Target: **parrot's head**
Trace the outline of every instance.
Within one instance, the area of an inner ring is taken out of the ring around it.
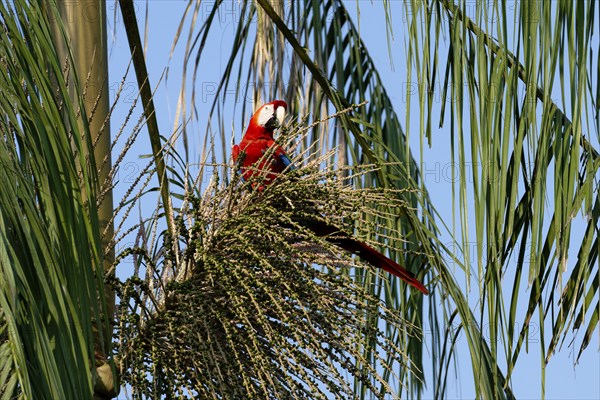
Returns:
[[[251,119],[246,135],[251,134],[266,133],[272,135],[274,130],[278,128],[282,125],[285,116],[287,105],[283,100],[276,100],[271,102],[270,102],[263,105],[257,110]]]

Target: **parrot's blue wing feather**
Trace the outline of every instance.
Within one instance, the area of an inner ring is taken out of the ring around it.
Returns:
[[[285,167],[291,169],[289,170],[294,170],[295,168],[290,158],[285,154],[281,154],[279,157],[281,162],[282,162]]]

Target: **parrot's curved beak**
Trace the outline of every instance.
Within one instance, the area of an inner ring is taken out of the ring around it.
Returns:
[[[266,129],[273,130],[278,128],[282,126],[285,116],[286,111],[285,107],[281,106],[278,106],[274,111],[273,116],[266,122],[265,127]]]

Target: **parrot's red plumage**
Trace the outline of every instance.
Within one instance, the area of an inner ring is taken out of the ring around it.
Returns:
[[[290,158],[286,154],[283,148],[276,143],[273,138],[273,131],[281,126],[288,105],[283,100],[275,100],[260,107],[251,118],[248,128],[239,146],[234,144],[232,151],[233,162],[237,162],[239,156],[244,153],[241,169],[242,176],[246,180],[262,175],[261,171],[268,171],[264,177],[263,184],[268,185],[281,173],[287,168],[293,169]],[[371,247],[351,237],[337,228],[322,221],[316,220],[303,221],[303,225],[319,236],[347,251],[357,255],[370,264],[386,271],[398,277],[425,294],[429,293],[422,283],[416,279],[412,273],[400,265]],[[264,154],[273,147],[272,156],[263,159]]]
[[[286,167],[291,165],[291,161],[287,156],[283,148],[274,141],[273,134],[274,130],[282,124],[287,105],[284,101],[278,100],[265,104],[258,109],[252,117],[247,130],[239,145],[234,145],[232,151],[233,162],[237,162],[238,157],[242,152],[245,154],[241,165],[243,179],[249,180],[255,175],[259,176],[263,170],[271,171],[264,178],[263,184],[267,185],[272,182],[279,173],[283,172]],[[263,159],[264,154],[274,146],[273,157]]]

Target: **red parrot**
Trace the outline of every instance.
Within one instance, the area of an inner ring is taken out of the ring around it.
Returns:
[[[286,154],[283,148],[275,142],[273,136],[274,130],[280,127],[285,116],[287,105],[283,100],[275,100],[260,107],[251,118],[248,128],[239,146],[234,144],[232,151],[233,162],[237,162],[239,156],[243,153],[245,154],[241,167],[241,172],[244,179],[248,180],[255,176],[260,176],[262,170],[269,169],[264,179],[264,184],[268,185],[281,173],[287,168],[294,169],[291,160]],[[366,244],[355,239],[331,225],[317,219],[309,221],[303,221],[303,225],[318,236],[343,249],[359,256],[364,260],[375,267],[380,268],[398,277],[425,294],[429,293],[423,284],[409,271],[397,263]],[[266,152],[273,147],[272,156],[261,160]]]
[[[283,100],[276,100],[260,107],[251,118],[248,128],[239,146],[234,144],[232,151],[232,158],[235,163],[242,151],[245,155],[242,164],[242,175],[245,180],[252,178],[255,174],[260,175],[260,171],[267,169],[273,173],[268,173],[264,178],[264,184],[267,185],[273,181],[279,173],[283,172],[286,167],[291,166],[291,161],[281,146],[274,141],[273,133],[276,128],[280,127],[283,122],[287,105]],[[270,147],[274,147],[273,157],[263,159],[259,164],[259,162],[266,152]]]

